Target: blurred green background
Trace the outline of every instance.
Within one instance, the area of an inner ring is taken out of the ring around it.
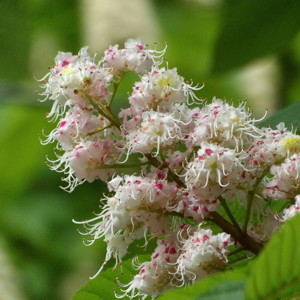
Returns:
[[[0,189],[0,299],[68,299],[98,270],[105,250],[100,241],[91,247],[85,247],[71,219],[81,220],[90,217],[92,212],[98,210],[99,201],[106,188],[101,182],[79,186],[71,195],[60,189],[60,175],[50,171],[45,163],[46,154],[53,158],[53,146],[41,147],[39,140],[43,129],[47,134],[53,126],[44,120],[51,103],[38,102],[39,83],[34,78],[41,78],[47,71],[58,51],[71,51],[75,53],[84,45],[89,45],[92,52],[102,53],[110,44],[121,43],[128,38],[140,37],[153,48],[156,41],[159,50],[168,44],[166,57],[170,68],[177,67],[180,74],[196,83],[205,83],[205,88],[198,93],[199,97],[210,99],[214,96],[231,101],[246,99],[256,115],[261,116],[268,107],[270,113],[300,99],[300,20],[299,16],[300,2],[289,0],[242,1],[230,0],[80,0],[0,0],[0,144],[0,166],[2,171]],[[126,96],[135,78],[129,76],[121,89],[119,104],[126,105]]]

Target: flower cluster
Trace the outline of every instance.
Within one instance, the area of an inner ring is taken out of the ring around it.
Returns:
[[[146,246],[150,239],[157,239],[157,246],[149,261],[134,264],[139,270],[130,283],[120,283],[122,294],[116,293],[118,297],[155,297],[171,287],[177,287],[192,283],[231,264],[236,258],[235,253],[257,254],[271,235],[284,222],[300,211],[300,136],[290,131],[281,123],[274,129],[260,127],[243,101],[236,107],[216,98],[206,103],[196,95],[202,87],[186,82],[178,73],[176,68],[170,69],[164,66],[163,58],[165,51],[150,50],[140,39],[126,41],[124,49],[120,49],[119,45],[111,46],[98,61],[89,55],[87,47],[81,49],[77,55],[60,52],[55,59],[55,64],[41,81],[44,99],[53,103],[48,119],[58,124],[42,143],[56,143],[55,159],[49,159],[50,168],[64,174],[65,189],[70,192],[79,184],[100,179],[108,184],[109,194],[101,200],[103,209],[90,220],[73,222],[84,225],[88,246],[101,237],[107,244],[107,254],[104,262],[95,276],[99,274],[109,260],[114,258],[117,266],[128,252],[128,248],[132,242],[141,240]],[[117,113],[112,109],[120,82],[128,72],[135,72],[139,77],[128,98],[128,107]],[[272,210],[277,200],[284,200],[285,204],[281,211]]]

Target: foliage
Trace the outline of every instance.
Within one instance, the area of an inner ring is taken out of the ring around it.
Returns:
[[[180,297],[181,300],[199,299],[212,300],[231,299],[240,300],[245,299],[249,300],[280,299],[289,299],[300,295],[300,280],[299,257],[298,253],[300,248],[300,234],[298,229],[300,225],[300,216],[298,215],[284,225],[284,226],[271,240],[256,260],[251,261],[245,266],[236,268],[225,272],[210,276],[200,281],[189,287],[171,290],[158,298],[162,300],[169,300]],[[106,300],[115,299],[113,294],[102,289],[105,284],[105,289],[109,286],[109,291],[114,290],[118,291],[119,287],[114,279],[122,273],[114,273],[109,269],[99,276],[90,282],[74,295],[74,300],[90,300],[103,299],[104,294]],[[127,261],[125,265],[123,278],[124,282],[129,281],[129,277],[125,274],[132,274],[132,269],[127,267],[131,264]]]
[[[282,299],[292,299],[292,298],[300,295],[300,271],[299,267],[300,259],[298,254],[300,249],[300,234],[299,230],[300,222],[300,216],[297,216],[289,221],[272,239],[256,261],[251,270],[250,276],[247,283],[246,292],[246,299],[249,300]]]
[[[300,113],[300,102],[297,102],[281,110],[270,117],[265,119],[258,124],[262,127],[265,126],[271,126],[272,128],[276,128],[276,125],[280,123],[280,122],[284,122],[289,129],[292,130],[292,129],[296,130],[300,128],[300,121],[299,117]]]
[[[216,72],[227,71],[261,57],[266,55],[275,54],[280,54],[287,51],[291,45],[300,28],[300,21],[298,13],[300,9],[300,3],[294,0],[284,1],[279,0],[255,1],[249,0],[243,1],[229,0],[224,5],[223,23],[215,47],[215,58],[213,68]]]

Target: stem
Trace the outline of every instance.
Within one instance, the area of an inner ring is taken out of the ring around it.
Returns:
[[[167,175],[167,179],[170,181],[174,181],[175,182],[180,186],[184,188],[186,188],[186,185],[180,180],[178,176],[171,171],[164,163],[163,164],[155,157],[154,157],[150,154],[145,154],[145,155],[147,158],[149,163],[153,166],[161,170],[163,170],[167,167],[168,169]]]
[[[250,192],[249,193],[247,199],[247,205],[245,219],[243,227],[243,231],[246,232],[247,232],[248,225],[250,217],[251,209],[254,196],[254,192],[252,191]]]
[[[270,168],[269,166],[258,179],[257,177],[257,179],[253,187],[252,191],[249,192],[247,198],[247,205],[245,219],[243,227],[243,231],[247,233],[247,229],[250,217],[251,210],[252,204],[255,194],[257,188],[260,183],[265,176],[269,172]]]
[[[241,234],[235,227],[216,212],[210,212],[209,215],[209,219],[215,223],[217,225],[225,232],[229,234],[246,250],[250,251],[255,254],[257,255],[260,251],[262,249],[262,245],[253,240],[253,239],[246,234],[245,233]]]
[[[186,160],[187,164],[188,164],[193,156],[194,156],[195,152],[196,152],[198,151],[200,147],[195,147],[193,151],[189,154]],[[181,174],[184,169],[184,167],[183,165],[177,173],[180,174]]]
[[[88,132],[86,136],[90,136],[94,134],[98,133],[104,130],[113,126],[115,125],[112,124],[108,124],[110,125],[107,125],[103,127],[95,129],[89,132]]]
[[[107,105],[109,107],[111,107],[112,103],[114,99],[118,88],[122,79],[125,76],[126,72],[124,75],[120,77],[118,81],[114,83],[114,90],[112,95]]]
[[[94,108],[97,112],[107,119],[115,126],[119,129],[121,124],[119,120],[117,120],[115,116],[113,116],[111,112],[107,110],[107,109],[102,103],[98,103],[98,105],[93,101],[92,97],[89,96],[85,91],[81,90],[78,91],[83,94],[83,95],[89,102]]]
[[[256,190],[259,185],[264,177],[269,173],[271,166],[267,167],[259,178],[258,177],[253,187],[252,191],[249,191],[247,199],[247,207],[246,211],[245,220],[243,228],[244,233],[245,232],[247,232],[247,229],[249,221],[251,210],[252,203],[255,195]],[[281,158],[272,165],[280,165],[285,159],[286,158]]]
[[[234,250],[233,250],[227,254],[228,258],[230,256],[232,256],[245,250],[243,249],[245,248],[239,247],[241,248],[238,248]]]
[[[164,156],[162,151],[161,150],[159,151],[160,157],[162,161],[163,162],[162,167],[167,168],[168,168],[169,171],[169,168]]]
[[[111,112],[110,107],[105,105],[101,103],[98,103],[98,104],[102,110],[103,111],[107,114],[109,115],[109,117],[113,118],[117,124],[118,123],[120,126],[120,123],[117,117]]]
[[[240,257],[236,257],[238,258],[232,259],[230,262],[229,260],[229,265],[231,265],[246,259],[248,259],[248,258],[247,254],[244,255]]]
[[[221,204],[225,210],[228,216],[237,230],[240,234],[243,234],[243,232],[240,227],[236,220],[232,214],[227,204],[225,199],[221,196],[218,198]]]

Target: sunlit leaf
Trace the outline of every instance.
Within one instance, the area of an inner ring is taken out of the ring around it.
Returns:
[[[235,280],[237,281],[224,281],[217,285],[208,292],[195,298],[197,300],[221,300],[226,299],[243,300],[244,298],[244,293],[245,281],[241,281]]]
[[[116,299],[115,293],[122,294],[119,287],[117,280],[125,284],[132,280],[132,276],[138,273],[131,267],[131,260],[126,260],[122,265],[122,271],[119,266],[114,272],[112,267],[100,273],[96,278],[91,280],[81,289],[74,295],[73,300],[109,300]],[[148,256],[140,256],[140,261],[147,260]]]
[[[248,266],[244,266],[246,267],[236,269],[231,271],[224,272],[209,276],[197,282],[190,287],[182,288],[175,288],[157,298],[163,300],[171,300],[178,299],[183,300],[202,299],[202,295],[206,300],[211,299],[233,299],[238,300],[243,299],[243,291],[246,278],[247,278]],[[224,297],[220,298],[223,293]],[[236,288],[236,293],[233,292]],[[238,298],[234,298],[233,294],[234,295]]]
[[[285,224],[283,228],[274,236],[258,258],[251,270],[251,274],[246,289],[246,300],[258,300],[291,299],[296,296],[300,296],[300,255],[299,257],[300,249],[300,216],[297,216]]]

